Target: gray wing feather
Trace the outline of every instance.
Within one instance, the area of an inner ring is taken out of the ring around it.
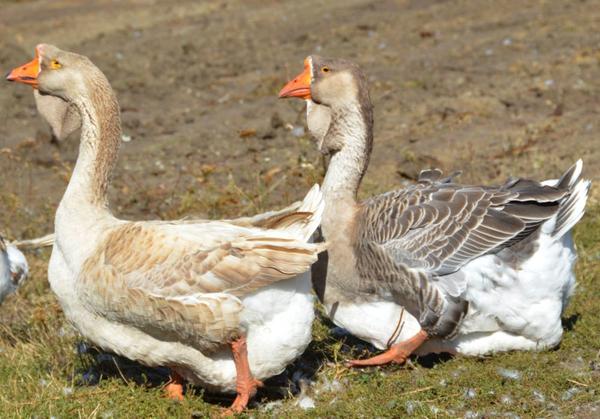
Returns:
[[[467,310],[468,304],[463,298],[467,280],[460,270],[464,265],[483,255],[498,253],[505,249],[516,249],[515,244],[523,243],[537,232],[542,223],[556,215],[572,188],[568,172],[555,188],[525,179],[513,179],[498,187],[463,186],[453,183],[452,177],[442,179],[442,172],[435,169],[422,172],[417,183],[409,188],[380,195],[363,202],[356,231],[356,243],[357,264],[364,290],[387,289],[397,302],[418,318],[421,326],[431,334],[444,337],[452,337]]]
[[[442,276],[456,271],[470,261],[485,254],[497,252],[525,238],[538,228],[540,224],[555,215],[566,191],[527,180],[512,180],[498,188],[464,186],[434,180],[441,178],[441,171],[429,171],[420,177],[420,183],[404,190],[381,195],[364,202],[362,218],[366,223],[361,230],[362,240],[376,241],[397,261],[412,268],[423,269],[436,276]]]
[[[443,173],[440,169],[434,168],[432,169],[427,169],[421,171],[418,177],[417,182],[424,183],[430,183],[434,182],[443,183],[450,183],[458,176],[463,172],[457,171],[453,173],[449,176],[442,178]]]

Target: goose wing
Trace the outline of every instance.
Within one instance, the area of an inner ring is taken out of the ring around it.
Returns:
[[[87,259],[80,274],[78,291],[90,309],[109,319],[134,326],[161,337],[173,337],[192,344],[201,340],[214,344],[224,341],[239,332],[243,306],[240,298],[270,284],[306,272],[324,246],[306,242],[319,223],[322,211],[321,195],[317,188],[312,204],[284,217],[271,229],[238,226],[223,222],[184,223],[152,222],[124,223],[108,231],[94,254]]]
[[[433,170],[422,173],[418,183],[410,188],[381,195],[364,202],[362,208],[360,232],[362,239],[380,246],[398,263],[411,268],[425,271],[437,277],[453,273],[470,261],[485,254],[497,252],[530,235],[542,223],[555,215],[567,190],[543,185],[533,181],[521,179],[512,180],[499,187],[464,186],[453,183],[451,178],[441,179],[441,171]]]
[[[382,289],[419,319],[421,326],[430,334],[445,337],[452,337],[469,307],[463,297],[466,286],[466,279],[459,269],[465,264],[483,255],[497,252],[528,237],[544,222],[556,214],[567,190],[520,179],[510,181],[499,187],[464,186],[453,183],[452,178],[442,179],[440,171],[426,171],[415,186],[374,197],[364,202],[359,215],[355,242],[358,268],[363,286],[368,293]]]

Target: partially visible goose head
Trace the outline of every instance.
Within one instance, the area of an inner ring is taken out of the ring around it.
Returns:
[[[14,246],[8,243],[0,235],[0,303],[10,294],[16,291],[22,284],[28,276],[28,264],[23,254]]]
[[[342,129],[351,130],[357,129],[351,121],[346,119],[344,115],[351,114],[359,116],[364,124],[363,130],[371,130],[373,123],[373,112],[366,79],[360,68],[349,60],[324,58],[316,55],[311,55],[304,60],[304,71],[285,85],[279,94],[280,98],[296,97],[307,101],[307,122],[310,133],[318,140],[320,150],[324,152],[336,152],[345,144],[340,144],[340,139],[327,135],[332,125]]]

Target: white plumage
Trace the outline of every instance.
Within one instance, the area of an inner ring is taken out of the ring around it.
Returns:
[[[29,270],[27,262],[25,257],[18,248],[11,244],[5,242],[3,238],[0,235],[0,305],[7,296],[15,292],[27,278]]]

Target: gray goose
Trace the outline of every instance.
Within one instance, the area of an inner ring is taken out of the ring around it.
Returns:
[[[380,365],[391,362],[403,363],[411,353],[448,352],[475,355],[514,349],[533,350],[557,346],[562,336],[561,315],[575,287],[573,268],[576,257],[570,231],[583,215],[590,182],[581,179],[582,162],[578,161],[558,179],[540,183],[524,179],[513,179],[500,186],[460,185],[451,178],[443,178],[439,170],[424,170],[416,184],[358,202],[357,193],[368,164],[373,142],[373,111],[365,77],[357,65],[342,59],[328,59],[313,55],[305,59],[305,70],[282,89],[279,96],[306,100],[308,128],[317,139],[319,150],[332,156],[322,186],[326,206],[321,223],[322,233],[329,244],[327,255],[313,270],[313,282],[319,296],[333,322],[385,352],[370,359],[349,361],[350,366]]]

